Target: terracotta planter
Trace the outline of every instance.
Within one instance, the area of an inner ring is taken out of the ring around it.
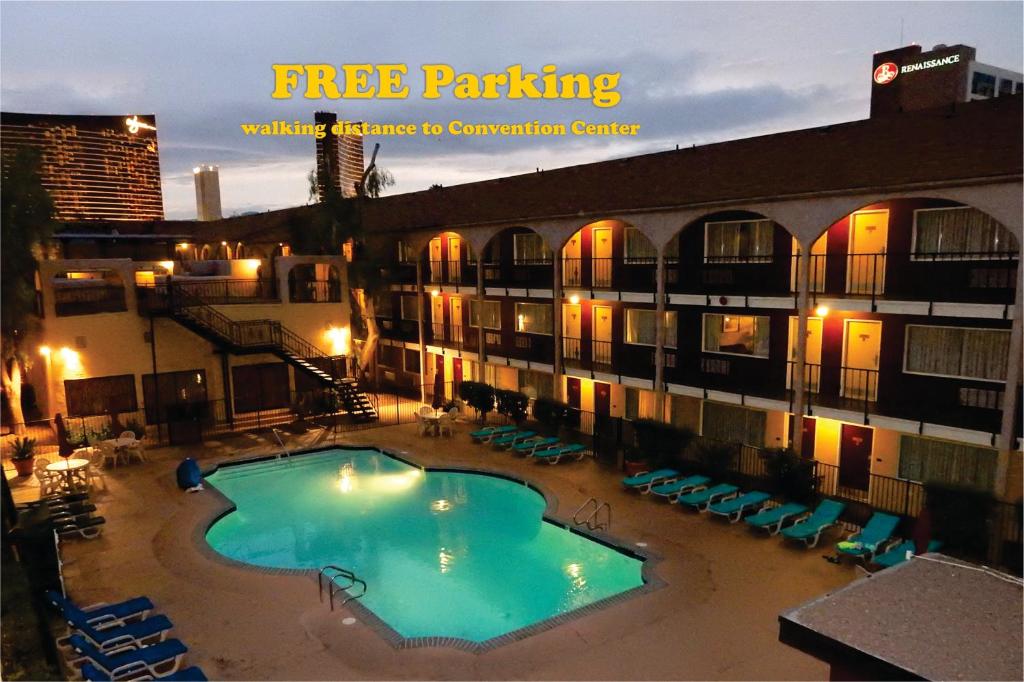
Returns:
[[[12,460],[18,475],[18,476],[22,477],[30,475],[33,473],[34,457],[29,457],[31,458],[16,460]]]
[[[624,471],[627,476],[634,476],[650,469],[649,465],[645,462],[624,461]]]

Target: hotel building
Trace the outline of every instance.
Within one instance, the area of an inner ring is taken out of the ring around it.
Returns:
[[[149,115],[100,116],[35,114],[2,112],[0,116],[0,131],[3,165],[8,165],[18,149],[28,147],[37,150],[40,156],[40,174],[55,206],[55,218],[63,222],[157,220],[164,217],[155,116]]]
[[[878,115],[864,120],[367,200],[362,211],[367,243],[355,255],[381,265],[384,285],[373,298],[380,339],[370,377],[377,386],[450,395],[466,379],[564,400],[599,424],[603,420],[663,419],[712,439],[739,441],[754,449],[789,446],[820,463],[823,493],[878,506],[891,488],[905,481],[941,481],[981,488],[1008,502],[1021,499],[1021,378],[1022,96],[1005,93],[996,98]],[[49,354],[30,374],[43,414],[79,417],[137,410],[180,442],[226,421],[301,410],[305,397],[337,383],[367,333],[350,309],[345,255],[292,256],[288,242],[315,209],[303,207],[204,223],[167,221],[70,225],[58,237],[59,257],[39,263],[44,327],[37,344]],[[206,410],[189,435],[172,432],[191,410]],[[374,418],[351,386],[344,407],[366,418]],[[906,485],[902,513],[917,514],[921,503]]]

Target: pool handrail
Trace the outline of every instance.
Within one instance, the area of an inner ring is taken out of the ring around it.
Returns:
[[[329,586],[329,594],[330,610],[334,611],[334,597],[337,592],[349,590],[359,584],[363,590],[357,595],[347,595],[340,605],[343,606],[354,599],[358,599],[365,595],[367,588],[367,584],[350,570],[334,565],[326,565],[318,572],[318,592],[319,598],[322,604],[323,583],[326,575]],[[335,581],[340,578],[350,581],[348,585],[339,585]],[[327,576],[328,571],[333,571],[334,575]]]

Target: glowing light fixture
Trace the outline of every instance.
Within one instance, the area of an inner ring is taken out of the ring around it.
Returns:
[[[81,365],[79,353],[67,347],[62,347],[59,352],[62,362],[63,362],[66,370],[76,371],[80,369]]]
[[[168,260],[160,261],[157,263],[169,273],[173,272],[174,265],[174,261]]]
[[[437,289],[435,289],[431,291],[431,295],[432,297],[436,297],[440,295],[440,291]]]
[[[325,336],[331,345],[331,354],[335,356],[350,354],[350,331],[348,327],[332,327],[325,332]]]
[[[177,248],[180,250],[187,250],[190,246],[188,242],[177,243]]]
[[[51,355],[51,350],[49,346],[44,345],[39,347],[38,351],[41,356],[48,357]]]
[[[829,307],[825,305],[820,305],[815,308],[815,315],[820,316],[818,317],[823,317],[827,316],[830,311]]]
[[[579,304],[580,300],[579,296],[575,294],[574,294],[570,296],[569,300],[571,304],[575,305]]]

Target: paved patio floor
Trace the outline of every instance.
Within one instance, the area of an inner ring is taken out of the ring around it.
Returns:
[[[145,593],[175,622],[174,635],[191,647],[187,662],[201,665],[212,679],[544,679],[567,680],[630,679],[826,679],[828,672],[823,664],[778,642],[778,613],[855,579],[855,568],[835,566],[821,559],[829,545],[809,551],[750,533],[744,524],[732,525],[622,490],[618,475],[589,460],[552,466],[534,463],[469,443],[467,424],[451,439],[418,438],[412,424],[343,434],[338,442],[376,445],[410,452],[410,458],[426,465],[485,466],[535,482],[558,498],[555,515],[564,520],[590,495],[610,502],[614,513],[613,535],[629,543],[642,542],[663,558],[655,570],[667,586],[480,655],[447,648],[395,649],[364,624],[342,625],[346,610],[332,612],[318,601],[316,583],[307,576],[264,574],[214,561],[196,548],[196,527],[207,522],[219,505],[212,493],[185,494],[175,486],[174,468],[185,455],[195,457],[204,468],[217,462],[277,451],[267,436],[243,434],[199,446],[151,449],[148,463],[123,466],[105,473],[107,489],[93,495],[108,523],[100,539],[62,543],[68,592],[80,603],[111,601]],[[17,500],[34,495],[30,478],[12,481]],[[314,442],[316,433],[290,437],[290,448]]]

